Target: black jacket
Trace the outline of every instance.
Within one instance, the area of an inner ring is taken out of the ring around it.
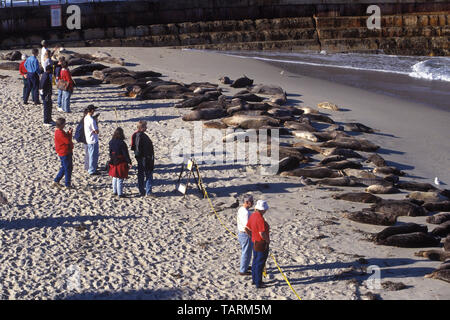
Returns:
[[[145,159],[145,166],[147,171],[152,171],[154,168],[154,151],[153,144],[150,138],[143,132],[137,132],[135,138],[135,151],[134,149],[136,160]]]
[[[110,162],[114,165],[116,165],[121,162],[126,162],[130,164],[131,164],[131,160],[128,151],[126,143],[124,141],[117,139],[111,139],[109,143]]]
[[[43,90],[43,94],[44,96],[48,96],[52,94],[52,82],[51,73],[44,72],[41,77],[39,87],[40,90]]]

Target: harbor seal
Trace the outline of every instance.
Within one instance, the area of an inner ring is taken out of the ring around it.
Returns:
[[[376,178],[363,178],[351,177],[351,179],[355,181],[361,185],[366,187],[370,187],[372,185],[379,185],[387,187],[390,187],[394,185],[390,182],[378,177]]]
[[[309,107],[305,106],[307,107],[300,107],[301,111],[302,109],[305,115],[308,114],[319,114],[319,111],[313,108]]]
[[[413,233],[399,234],[395,234],[377,242],[377,244],[400,247],[409,248],[434,247],[440,245],[440,239],[424,232],[411,232]]]
[[[378,167],[383,167],[387,166],[386,161],[379,155],[375,153],[376,154],[373,154],[368,157],[366,162],[371,163]]]
[[[353,161],[347,160],[340,160],[342,161],[330,162],[325,165],[325,166],[332,169],[339,170],[348,169],[346,168],[358,169],[362,167],[361,163]]]
[[[378,167],[373,170],[373,172],[377,174],[388,175],[392,175],[392,174],[396,175],[401,176],[405,175],[405,173],[397,168],[390,166],[386,166],[382,167]]]
[[[450,212],[450,201],[442,201],[440,202],[434,202],[426,203],[422,206],[425,207],[428,211],[437,212],[435,211],[442,212]]]
[[[414,253],[415,256],[428,258],[429,260],[438,261],[445,261],[450,258],[450,252],[445,251],[441,250],[431,249],[433,250],[422,250]]]
[[[203,123],[203,127],[205,128],[220,129],[226,129],[228,126],[221,121],[219,120],[211,120],[213,121],[208,121]]]
[[[270,95],[281,95],[285,94],[285,92],[280,86],[274,85],[266,85],[260,84],[252,87],[250,91],[253,93],[259,94]]]
[[[243,129],[258,129],[264,126],[270,126],[277,127],[280,125],[280,121],[276,119],[266,116],[258,116],[238,115],[234,115],[223,119],[222,120],[225,124],[229,126],[235,126],[239,127]]]
[[[318,142],[319,140],[319,139],[313,132],[305,131],[300,131],[294,130],[296,131],[292,131],[292,133],[294,136],[295,137],[309,141],[314,142]]]
[[[362,156],[354,150],[342,148],[331,148],[324,151],[323,154],[327,156],[337,155],[341,155],[345,157],[346,158],[362,158]]]
[[[411,217],[420,216],[424,216],[428,214],[427,210],[411,202],[403,200],[385,200],[381,202],[371,206],[371,210],[377,212],[391,215],[404,216],[413,216]]]
[[[378,150],[379,146],[373,143],[366,139],[360,139],[352,137],[338,137],[336,139],[324,142],[321,146],[330,148],[337,147],[346,149],[350,149],[358,151],[370,152],[374,152]]]
[[[427,226],[414,223],[408,223],[401,225],[397,226],[393,226],[386,228],[380,232],[375,235],[374,239],[376,243],[380,243],[379,242],[384,240],[389,237],[398,234],[404,234],[416,232],[422,232],[427,234],[428,230]]]
[[[424,183],[411,181],[401,181],[395,184],[396,188],[412,191],[419,191],[426,192],[435,190],[436,188],[432,185],[428,183]]]
[[[307,113],[309,114],[304,114],[304,117],[308,118],[311,121],[321,122],[331,124],[335,124],[335,123],[331,118],[321,114]]]
[[[391,194],[398,193],[401,191],[396,188],[392,186],[385,186],[377,184],[373,185],[372,185],[366,188],[365,191],[374,194]]]
[[[378,177],[374,174],[371,172],[367,170],[363,170],[357,169],[348,168],[343,170],[343,171],[345,174],[345,175],[354,177],[359,178],[377,179]]]
[[[395,224],[397,217],[395,216],[383,214],[371,211],[366,209],[361,211],[353,212],[348,213],[344,214],[344,217],[350,220],[357,222],[366,224],[377,225],[390,226]]]
[[[354,181],[354,180],[349,177],[344,176],[342,177],[328,178],[324,178],[317,181],[317,184],[321,185],[334,186],[360,186],[360,184]]]
[[[291,157],[287,157],[280,160],[278,164],[278,169],[279,167],[277,174],[279,174],[283,172],[292,170],[298,168],[300,164],[300,162],[299,158],[290,156]]]
[[[426,221],[427,223],[436,224],[441,224],[445,222],[450,221],[450,213],[448,212],[442,212],[444,213],[435,214],[431,216],[427,217]]]
[[[220,118],[226,115],[226,112],[222,109],[214,108],[212,109],[202,109],[193,111],[186,115],[182,117],[182,120],[187,121],[209,120]]]
[[[304,131],[315,132],[316,130],[315,128],[310,125],[306,123],[295,121],[286,121],[284,124],[285,127],[289,129],[300,131]]]
[[[345,160],[345,157],[344,157],[340,155],[332,155],[334,156],[330,156],[326,157],[319,162],[321,166],[322,165],[326,165],[327,163],[334,162],[338,161]],[[345,170],[344,171],[345,173]]]
[[[232,82],[230,86],[234,88],[244,88],[253,85],[254,80],[251,79],[244,75],[243,77],[238,78]]]
[[[435,202],[444,201],[443,196],[442,198],[438,192],[428,191],[430,192],[426,192],[414,191],[416,192],[412,192],[407,195],[406,194],[406,198],[424,201],[425,202]]]
[[[0,69],[3,70],[19,70],[20,63],[16,62],[2,62],[4,63],[0,63]]]
[[[329,102],[322,102],[317,104],[317,107],[322,109],[326,109],[334,111],[340,111],[340,110],[337,105]]]
[[[281,176],[295,176],[299,177],[301,176],[309,178],[325,178],[329,177],[333,178],[340,177],[342,174],[337,171],[324,167],[315,167],[313,168],[301,168],[281,173]]]
[[[437,236],[444,238],[448,236],[450,233],[450,221],[447,221],[440,224],[430,232],[432,235]]]
[[[450,252],[450,236],[447,236],[445,240],[444,241],[444,250]]]
[[[350,192],[348,193],[336,194],[332,195],[332,198],[337,200],[341,200],[353,202],[370,203],[375,203],[381,201],[382,199],[369,193],[361,192]]]
[[[371,128],[360,123],[346,123],[348,124],[344,124],[344,128],[348,131],[359,132],[370,133],[374,133],[374,130]]]
[[[88,64],[79,66],[71,70],[71,75],[74,76],[83,76],[90,75],[96,70],[102,70],[108,67],[104,65],[96,63],[91,63],[93,64]]]
[[[278,147],[279,151],[279,156],[281,159],[284,158],[292,156],[292,157],[296,157],[302,161],[306,161],[308,158],[304,155],[305,151],[300,148],[290,147],[280,146]],[[271,157],[271,146],[267,146],[267,155]]]
[[[432,274],[425,275],[425,278],[428,278],[441,280],[450,283],[450,270],[446,269],[444,270],[438,270],[431,273]]]
[[[231,79],[227,76],[224,76],[219,79],[220,83],[227,85],[233,84],[232,83]]]
[[[303,142],[295,142],[292,146],[297,148],[301,148],[307,150],[309,150],[309,153],[322,153],[323,149],[319,146]]]

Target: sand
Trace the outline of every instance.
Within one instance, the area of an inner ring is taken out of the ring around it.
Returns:
[[[4,299],[297,299],[269,256],[267,289],[257,290],[251,285],[251,278],[238,275],[240,250],[238,242],[231,237],[211,212],[208,204],[193,188],[185,198],[174,191],[180,166],[172,163],[170,156],[173,145],[172,132],[178,128],[192,129],[194,124],[181,121],[181,116],[189,111],[172,108],[173,100],[141,101],[119,96],[124,90],[114,85],[86,88],[76,91],[72,98],[71,115],[54,111],[54,119],[63,115],[74,129],[86,104],[94,103],[100,110],[100,166],[108,160],[108,143],[117,124],[124,129],[128,143],[137,121],[143,119],[150,122],[148,133],[155,145],[156,162],[154,191],[158,199],[137,198],[135,169],[125,184],[125,190],[132,198],[120,200],[112,196],[111,179],[106,173],[91,179],[83,169],[84,148],[76,142],[74,153],[73,191],[53,189],[51,183],[59,168],[59,161],[53,147],[53,130],[42,126],[42,107],[21,104],[22,83],[17,72],[0,71],[0,75],[11,76],[0,81],[0,131],[0,191],[7,196],[10,206],[0,206],[0,294]],[[219,216],[233,232],[237,208],[228,208],[245,193],[250,191],[255,198],[267,200],[271,209],[266,216],[271,228],[271,251],[301,299],[364,299],[368,291],[378,294],[382,299],[448,299],[450,294],[448,283],[422,277],[440,264],[412,255],[419,250],[379,246],[366,240],[368,232],[379,232],[383,227],[358,224],[342,218],[342,212],[366,206],[331,199],[332,192],[312,186],[304,186],[295,179],[276,176],[261,176],[253,166],[199,164],[205,185],[215,204],[223,203]],[[259,83],[281,85],[290,95],[290,105],[315,106],[318,102],[329,101],[349,110],[345,112],[328,112],[335,120],[360,122],[380,130],[379,135],[362,135],[383,146],[382,155],[392,164],[397,165],[419,181],[430,182],[437,176],[444,182],[450,181],[448,166],[450,142],[445,138],[448,134],[449,113],[441,110],[426,111],[425,106],[321,80],[295,75],[264,63],[207,53],[158,48],[100,48],[128,61],[130,69],[159,71],[168,78],[184,82],[207,81],[216,83],[223,74],[234,78],[245,74]],[[403,282],[408,288],[398,291],[370,289],[364,269],[377,264],[381,269],[381,281]],[[425,222],[425,217],[400,217],[400,221]],[[97,48],[76,48],[80,52],[91,52]],[[398,194],[391,198],[403,198],[405,194]]]

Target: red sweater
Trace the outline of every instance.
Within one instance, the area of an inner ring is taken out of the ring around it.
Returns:
[[[56,151],[59,156],[65,156],[71,153],[72,153],[73,148],[72,135],[68,133],[67,133],[60,129],[56,129],[55,132],[55,147]]]
[[[72,91],[74,84],[74,83],[71,76],[70,72],[66,69],[62,69],[61,71],[61,75],[60,79],[64,80],[65,81],[69,82],[69,84],[68,91]]]
[[[24,65],[26,60],[24,60],[20,63],[19,70],[20,74],[23,76],[27,74],[27,70]]]

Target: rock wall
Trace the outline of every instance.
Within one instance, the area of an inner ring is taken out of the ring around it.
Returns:
[[[205,49],[232,50],[325,50],[329,52],[365,52],[382,51],[389,54],[424,55],[450,55],[449,43],[450,29],[450,2],[443,0],[434,1],[418,0],[361,0],[344,3],[339,0],[233,0],[224,1],[193,0],[151,1],[141,1],[80,4],[82,29],[69,31],[66,27],[50,28],[50,7],[5,8],[0,10],[0,49],[36,46],[44,37],[51,43],[68,43],[72,46],[169,46]],[[380,5],[382,17],[380,30],[369,30],[366,25],[367,18],[366,9],[371,4]]]

